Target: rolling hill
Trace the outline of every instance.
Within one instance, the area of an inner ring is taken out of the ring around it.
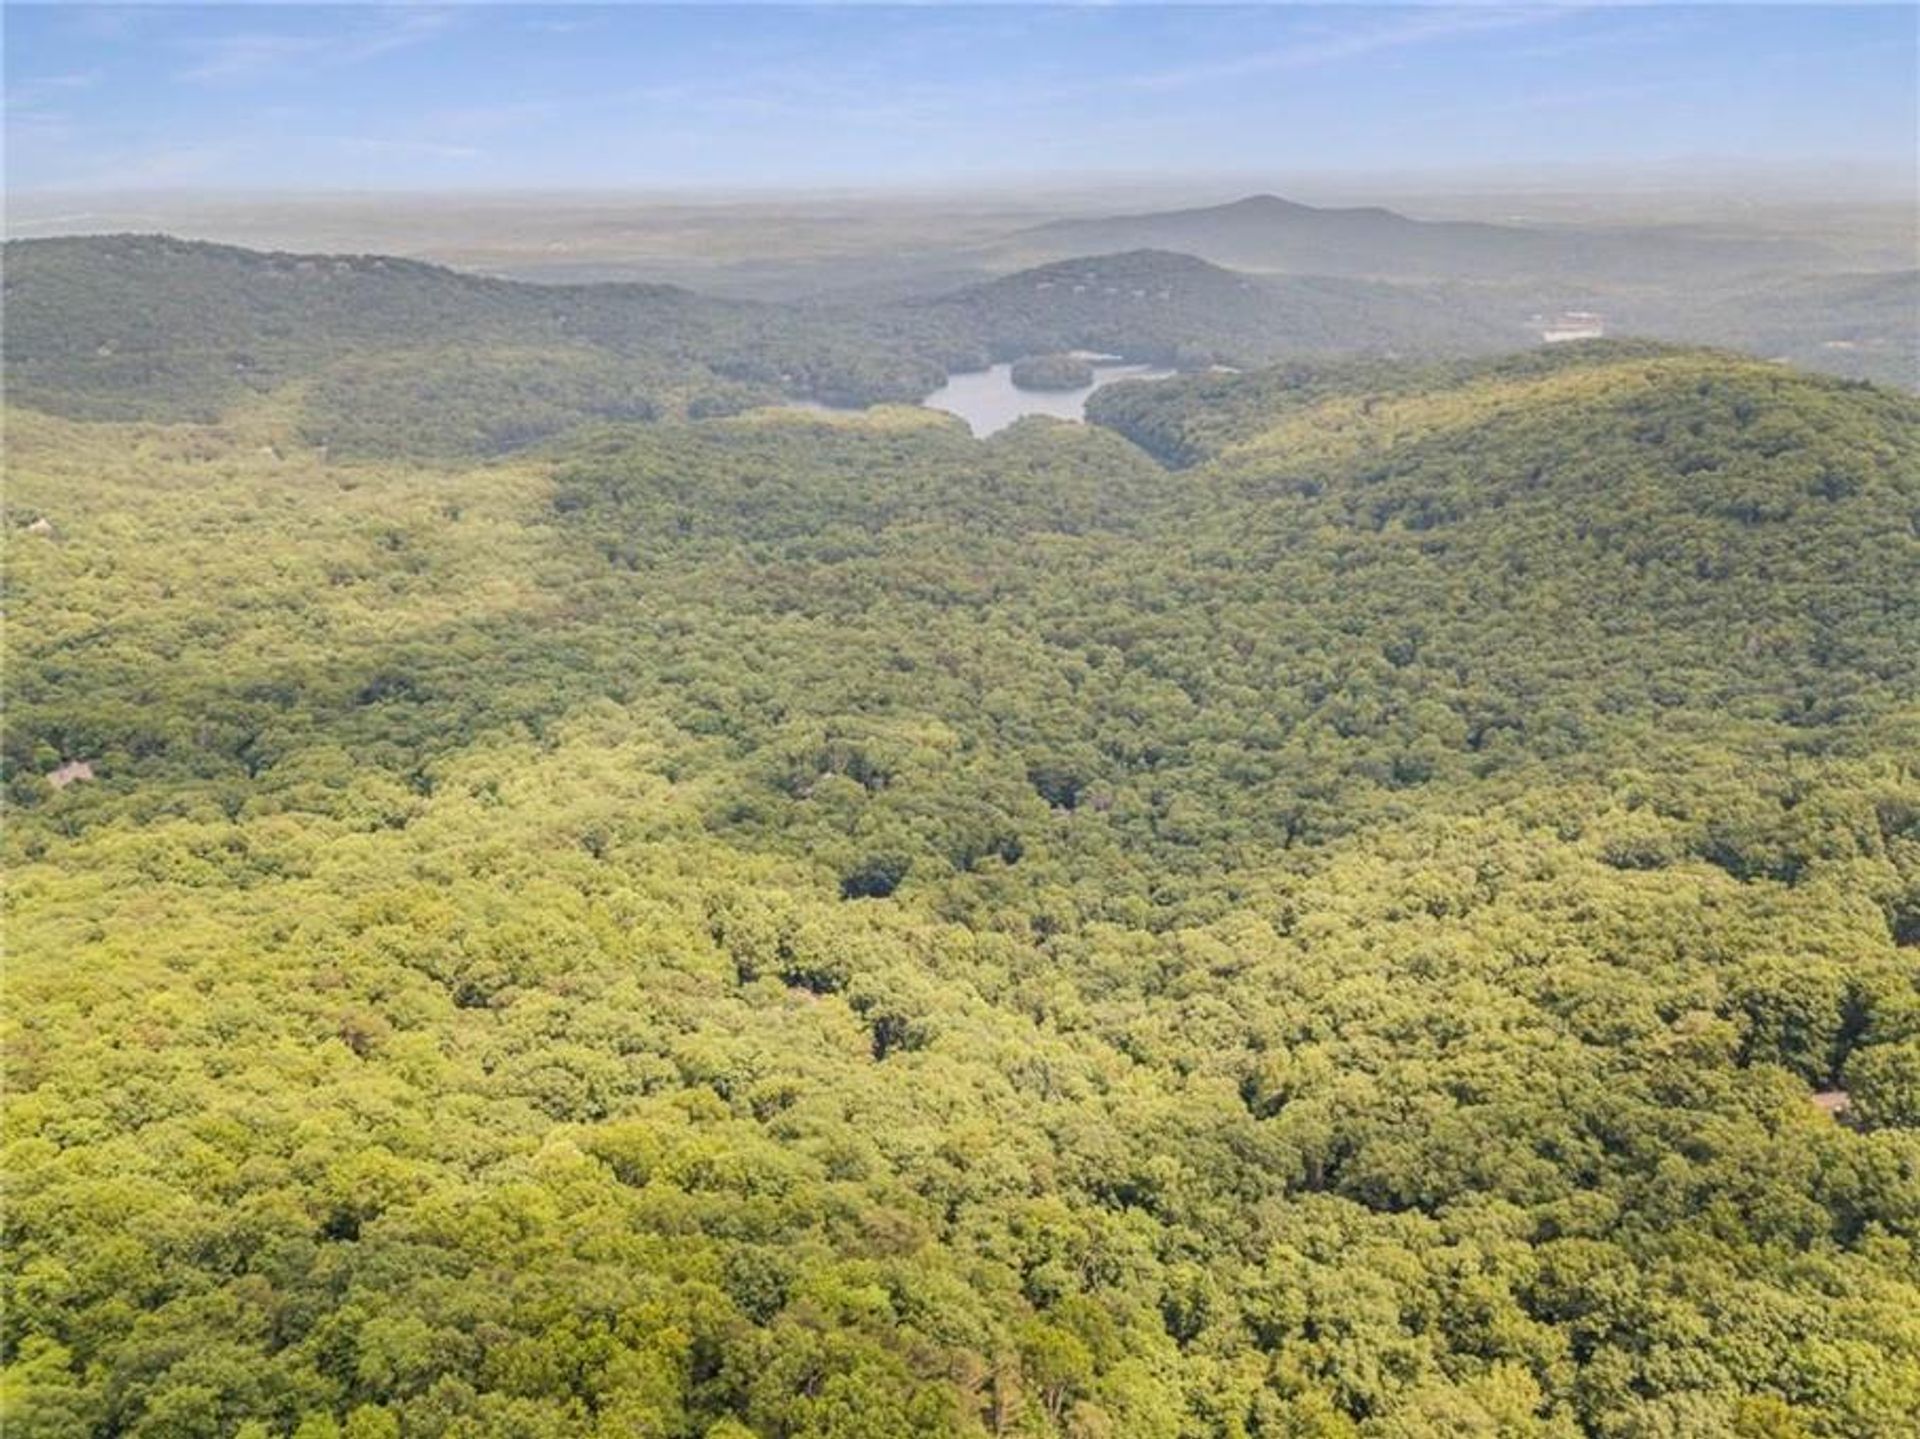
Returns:
[[[1735,347],[1761,357],[1783,359],[1802,368],[1920,389],[1920,270],[1784,275],[1689,287],[1676,292],[1618,293],[1595,302],[1607,305],[1624,329],[1669,340]]]
[[[1063,220],[1021,231],[1009,243],[1065,255],[1152,247],[1185,252],[1226,266],[1261,271],[1394,278],[1506,279],[1522,274],[1576,280],[1669,278],[1682,274],[1714,276],[1811,265],[1825,258],[1821,248],[1806,242],[1747,237],[1733,238],[1677,227],[1652,229],[1523,227],[1460,221],[1423,222],[1381,207],[1317,208],[1270,195],[1256,195],[1218,206],[1110,217]]]
[[[1184,358],[1254,366],[1280,356],[1391,351],[1460,353],[1516,347],[1529,337],[1517,321],[1463,307],[1420,287],[1324,276],[1258,277],[1235,272],[1186,254],[1147,248],[1118,254],[1090,255],[1033,268],[959,290],[908,309],[1006,356],[1082,348],[1168,363]]]
[[[792,396],[848,405],[919,399],[951,370],[981,366],[991,358],[1085,347],[1146,358],[1255,363],[1272,357],[1344,350],[1489,348],[1513,337],[1409,289],[1334,279],[1259,282],[1185,256],[1143,252],[1009,276],[927,302],[826,305],[717,300],[661,284],[542,285],[493,279],[391,257],[272,254],[153,235],[11,242],[6,253],[6,381],[16,402],[88,418],[210,418],[249,398],[287,392],[306,417],[305,434],[342,452],[496,453],[592,420],[726,413]]]
[[[155,235],[12,241],[6,249],[6,376],[14,399],[61,413],[107,418],[211,416],[241,398],[295,382],[316,382],[323,406],[331,389],[365,395],[358,367],[379,356],[405,356],[376,383],[392,393],[393,376],[410,365],[433,390],[460,388],[478,425],[520,403],[518,389],[560,373],[561,410],[582,415],[735,408],[789,394],[850,403],[915,398],[939,382],[940,365],[857,316],[703,297],[671,286],[632,284],[544,286],[486,278],[388,257],[272,254]],[[479,348],[493,352],[492,383],[471,375],[467,357]],[[317,434],[340,428],[320,419]]]
[[[1332,275],[1250,275],[1168,250],[1139,250],[1054,262],[924,300],[827,305],[719,300],[661,284],[544,285],[492,279],[391,257],[272,254],[153,235],[10,242],[5,253],[5,380],[13,401],[81,419],[209,419],[246,404],[268,403],[298,412],[302,437],[342,454],[497,455],[593,422],[721,415],[796,397],[846,405],[919,400],[951,372],[1027,355],[1086,348],[1159,363],[1248,367],[1279,359],[1332,355],[1464,355],[1516,348],[1530,338],[1524,319],[1558,295],[1605,307],[1620,326],[1670,338],[1740,344],[1814,368],[1908,384],[1919,382],[1908,326],[1916,299],[1916,275],[1824,275],[1668,292],[1646,288],[1570,289],[1541,282],[1387,282]]]

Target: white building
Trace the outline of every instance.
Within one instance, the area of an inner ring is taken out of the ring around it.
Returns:
[[[1605,331],[1603,318],[1597,313],[1582,311],[1567,311],[1550,317],[1534,316],[1532,323],[1537,329],[1542,341],[1549,344],[1604,337]]]

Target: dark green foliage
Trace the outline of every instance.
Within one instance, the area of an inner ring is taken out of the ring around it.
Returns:
[[[315,377],[307,430],[350,435],[359,453],[493,450],[598,416],[650,413],[684,404],[712,414],[718,395],[771,400],[783,392],[842,404],[915,399],[938,384],[942,373],[928,346],[896,339],[878,322],[839,312],[708,299],[670,286],[627,284],[548,286],[497,280],[386,257],[270,254],[158,236],[117,236],[16,242],[6,247],[7,378],[13,398],[64,414],[93,418],[211,418],[237,399]]]
[[[1516,326],[1487,316],[1482,306],[1449,304],[1422,287],[1325,276],[1258,277],[1239,274],[1184,254],[1141,250],[1058,262],[979,284],[941,298],[901,308],[919,323],[969,337],[1001,359],[1082,349],[1192,368],[1214,363],[1259,364],[1281,356],[1350,353],[1463,353],[1510,348],[1524,336]]]
[[[1011,365],[1010,380],[1016,387],[1034,390],[1071,390],[1092,386],[1095,374],[1090,363],[1077,355],[1067,353],[1024,357]]]
[[[393,451],[395,435],[407,435],[406,450],[430,455],[500,454],[532,444],[591,420],[654,420],[677,390],[679,378],[663,366],[625,360],[588,350],[526,351],[497,347],[430,351],[398,350],[371,358],[343,360],[319,374],[307,387],[301,437],[340,456],[379,456]],[[686,405],[704,415],[720,409],[726,383],[708,379]],[[738,387],[742,407],[765,394]]]
[[[912,862],[909,857],[897,853],[869,857],[843,876],[840,882],[840,891],[843,898],[852,899],[884,898],[893,894],[910,869]]]

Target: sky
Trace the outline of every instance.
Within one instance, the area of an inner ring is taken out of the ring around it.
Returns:
[[[1177,6],[713,6],[5,5],[6,190],[441,190],[967,184],[1059,176],[1665,165],[1681,162],[1839,166],[1911,176],[1916,162],[1916,6],[1907,5]]]

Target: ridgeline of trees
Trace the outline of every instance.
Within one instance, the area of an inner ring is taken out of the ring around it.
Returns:
[[[212,420],[238,402],[294,385],[311,392],[310,438],[356,434],[363,454],[486,452],[506,437],[540,437],[597,418],[641,413],[708,415],[793,394],[839,404],[918,399],[944,375],[938,343],[907,344],[862,315],[706,298],[669,286],[630,284],[546,286],[486,278],[387,257],[268,254],[225,246],[138,235],[13,242],[7,246],[7,378],[14,401],[81,418]],[[371,422],[352,413],[370,400],[377,413]]]
[[[1525,339],[1524,330],[1475,298],[1462,305],[1427,287],[1324,276],[1259,277],[1230,271],[1185,254],[1139,250],[1051,263],[968,287],[949,295],[898,307],[917,324],[971,337],[1002,359],[1082,349],[1119,354],[1134,360],[1199,367],[1215,362],[1252,366],[1283,357],[1385,352],[1466,354],[1510,349]]]
[[[1603,344],[1478,365],[1292,369],[1103,391],[1094,428],[1028,420],[986,441],[918,410],[618,423],[627,392],[594,370],[551,370],[556,406],[586,397],[616,421],[481,468],[322,457],[270,408],[199,426],[10,416],[5,1248],[4,1419],[9,1435],[766,1439],[1765,1436],[1899,1435],[1920,1411],[1920,530],[1920,409],[1911,398],[1718,356]],[[449,404],[491,409],[482,364]],[[76,759],[96,776],[55,790],[45,776]]]

